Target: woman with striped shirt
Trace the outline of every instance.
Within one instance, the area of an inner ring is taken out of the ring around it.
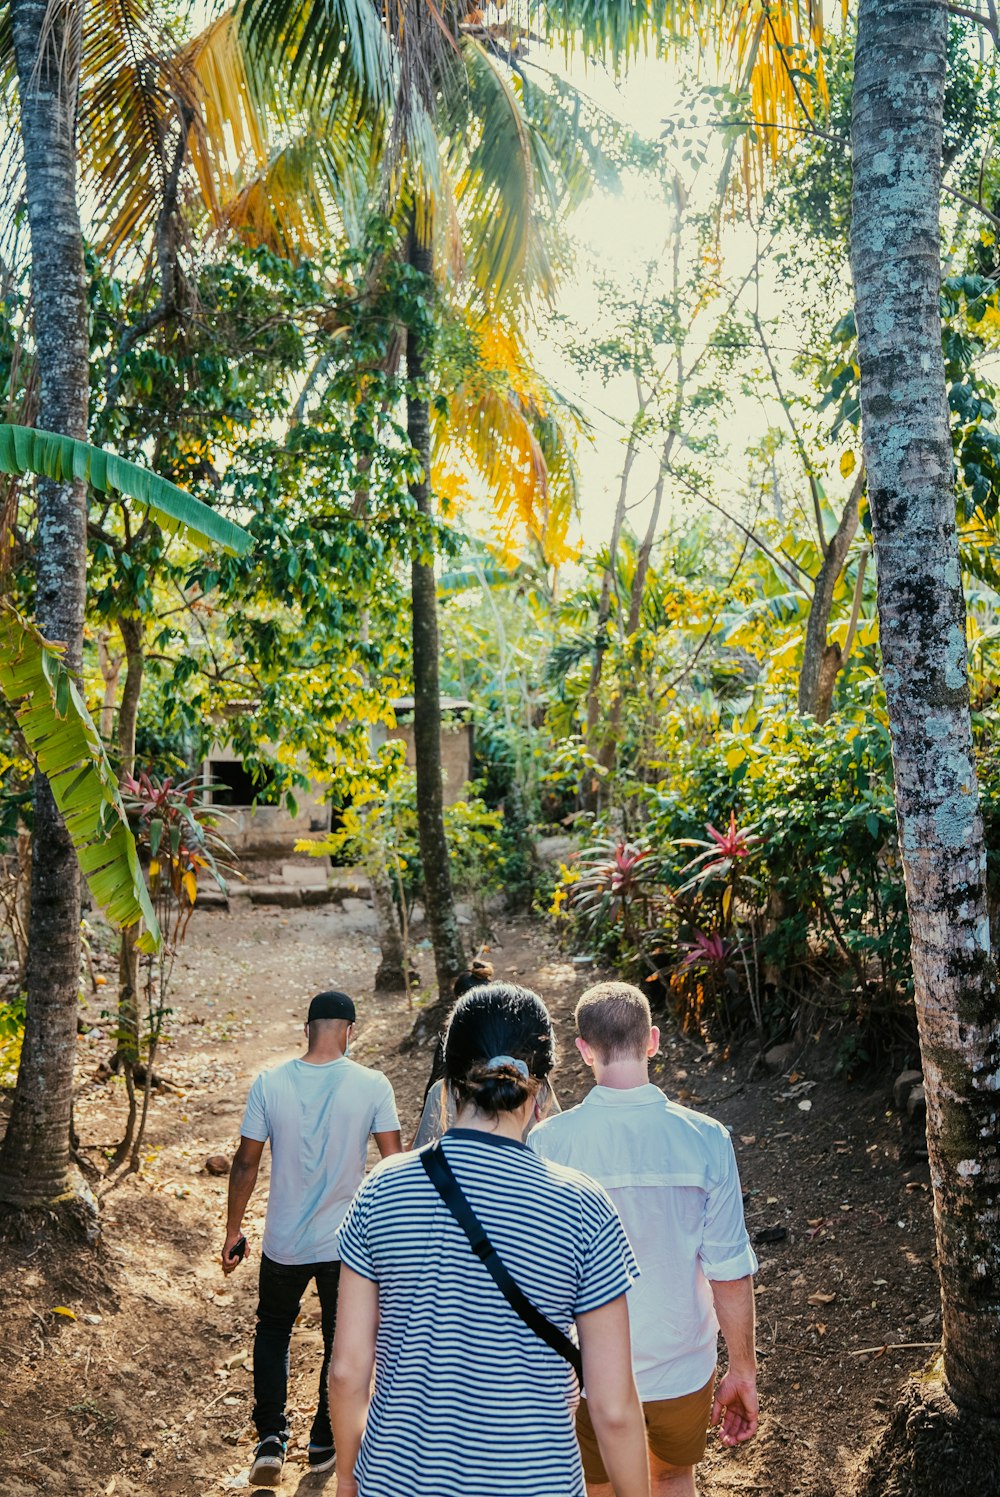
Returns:
[[[338,1497],[586,1497],[574,1426],[577,1383],[568,1361],[526,1324],[508,1301],[433,1184],[419,1152],[388,1159],[361,1185],[340,1231],[341,1291],[330,1381],[331,1408],[338,1454]],[[565,1334],[576,1328],[592,1420],[616,1497],[649,1497],[645,1431],[632,1376],[625,1293],[638,1273],[617,1213],[603,1190],[584,1174],[543,1161],[521,1142],[555,1059],[551,1020],[538,995],[507,983],[474,988],[455,1005],[445,1037],[445,1076],[459,1112],[437,1147],[511,1278],[536,1309]]]

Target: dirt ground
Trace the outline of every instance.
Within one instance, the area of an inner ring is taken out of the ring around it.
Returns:
[[[431,1052],[398,1049],[413,1023],[404,998],[371,994],[377,958],[369,911],[352,900],[350,908],[197,912],[178,965],[171,1040],[160,1069],[176,1086],[155,1098],[143,1169],[102,1194],[103,1238],[99,1246],[55,1252],[33,1243],[0,1243],[0,1445],[3,1497],[45,1493],[101,1497],[198,1497],[245,1488],[252,1445],[250,1371],[257,1259],[266,1193],[263,1175],[246,1222],[254,1261],[224,1281],[219,1264],[227,1183],[205,1172],[206,1157],[235,1150],[245,1094],[256,1071],[297,1053],[307,999],[318,988],[336,985],[358,994],[360,1019],[352,1056],[387,1072],[396,1090],[405,1138],[415,1125]],[[853,1469],[907,1376],[932,1356],[939,1320],[926,1170],[900,1162],[901,1126],[889,1109],[890,1076],[874,1090],[838,1082],[806,1051],[788,1076],[770,1076],[750,1055],[735,1065],[704,1056],[687,1039],[667,1036],[653,1078],[676,1098],[719,1116],[733,1130],[752,1233],[783,1227],[785,1238],[758,1246],[761,1268],[757,1283],[763,1416],[757,1441],[735,1453],[712,1444],[699,1481],[703,1497],[764,1493],[777,1497],[839,1497],[850,1492]],[[570,1042],[574,1000],[595,975],[558,953],[537,921],[500,924],[490,952],[498,973],[537,988],[553,1008],[563,1040],[558,1090],[564,1105],[580,1099],[588,1078]],[[290,1399],[294,1430],[283,1491],[335,1495],[336,1476],[308,1474],[304,1454],[320,1362],[318,1300],[309,1295],[293,1342]],[[96,1077],[109,1040],[100,1032],[82,1040],[77,1127],[92,1160],[118,1138],[123,1111],[121,1084]],[[111,958],[96,958],[108,975],[107,994],[115,985]],[[89,1010],[98,1032],[101,998]]]

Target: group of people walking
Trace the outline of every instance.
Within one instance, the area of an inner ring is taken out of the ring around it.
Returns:
[[[385,1077],[348,1058],[356,1005],[340,991],[318,994],[308,1007],[306,1055],[259,1075],[251,1088],[231,1176],[222,1268],[229,1274],[250,1254],[241,1226],[266,1142],[272,1149],[270,1188],[261,1255],[254,1365],[256,1446],[251,1486],[279,1485],[290,1432],[286,1408],[290,1337],[304,1291],[315,1278],[321,1305],[324,1358],[307,1459],[315,1472],[337,1467],[337,1497],[692,1497],[710,1424],[728,1446],[749,1440],[758,1427],[752,1279],[757,1264],[745,1227],[739,1178],[729,1133],[719,1122],[671,1101],[647,1076],[660,1042],[644,993],[623,982],[605,982],[587,990],[576,1007],[577,1046],[596,1083],[580,1105],[560,1112],[551,1081],[557,1050],[551,1018],[539,995],[474,973],[452,1010],[439,1052],[440,1080],[429,1090],[414,1149],[404,1152],[392,1088]],[[715,1381],[719,1329],[726,1344],[728,1369]],[[363,1179],[372,1136],[383,1161]]]

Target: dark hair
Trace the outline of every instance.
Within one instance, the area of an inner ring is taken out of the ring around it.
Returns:
[[[646,1054],[652,1021],[649,1003],[644,993],[633,985],[617,981],[606,981],[593,986],[584,993],[577,1004],[575,1015],[579,1036],[596,1052],[602,1062],[606,1064],[617,1059],[637,1058]]]
[[[494,971],[492,964],[477,958],[470,965],[469,969],[456,978],[453,987],[453,996],[457,999],[475,987],[485,985],[492,982]]]
[[[516,1110],[537,1093],[556,1063],[555,1044],[551,1019],[542,999],[532,991],[503,981],[475,987],[458,1001],[451,1013],[444,1038],[445,1077],[460,1107],[470,1102],[480,1112],[492,1117]],[[524,1077],[519,1068],[509,1064],[487,1069],[490,1060],[502,1055],[524,1062],[529,1074]]]

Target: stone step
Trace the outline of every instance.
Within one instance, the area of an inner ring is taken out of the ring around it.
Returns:
[[[299,908],[303,905],[302,889],[283,884],[271,884],[262,883],[250,885],[250,895],[253,905],[271,905],[283,908]]]

